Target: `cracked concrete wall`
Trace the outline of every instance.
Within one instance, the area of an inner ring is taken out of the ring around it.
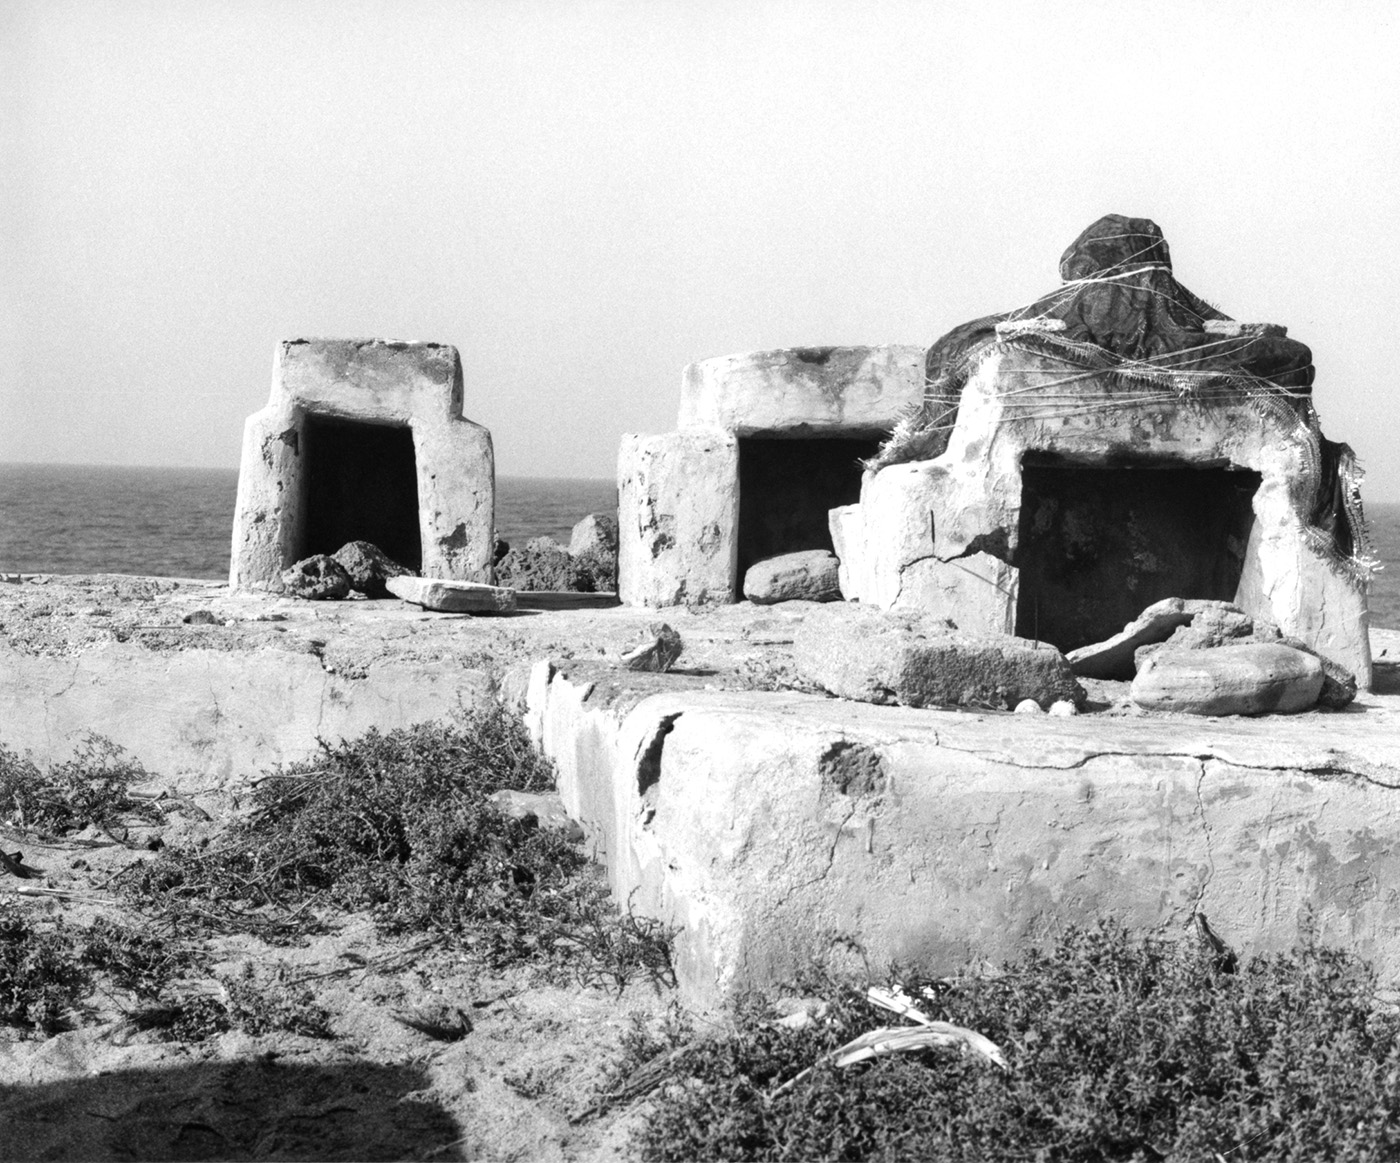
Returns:
[[[1270,410],[1241,399],[1201,403],[1186,399],[1139,407],[1113,407],[1113,378],[1079,371],[1067,381],[1065,365],[1054,359],[1000,346],[983,361],[962,392],[955,428],[944,453],[932,460],[898,464],[865,476],[857,512],[837,511],[830,522],[844,566],[843,595],[883,607],[912,606],[952,619],[965,629],[1003,630],[1015,624],[1017,590],[1016,554],[1022,498],[1022,458],[1027,451],[1053,453],[1068,462],[1092,466],[1148,457],[1185,466],[1228,466],[1258,472],[1263,479],[1253,498],[1254,521],[1236,599],[1249,613],[1273,622],[1355,673],[1361,686],[1369,690],[1372,674],[1365,589],[1312,546],[1306,527],[1313,471],[1294,416],[1287,408]],[[1048,409],[1033,407],[1037,395],[1050,391],[1060,404]]]
[[[594,840],[618,898],[682,928],[674,951],[678,973],[691,996],[708,1002],[784,978],[813,962],[877,973],[894,960],[944,974],[980,957],[999,962],[1071,925],[1114,915],[1134,929],[1175,932],[1203,909],[1219,932],[1245,953],[1285,949],[1309,932],[1373,958],[1384,977],[1400,969],[1400,732],[1359,715],[1329,717],[1326,733],[1300,721],[1232,723],[1228,734],[1207,723],[971,715],[881,707],[771,692],[693,692],[599,701],[590,686],[538,671],[530,704],[545,751],[557,760],[566,805]],[[659,777],[639,795],[640,762],[659,749]]]
[[[232,590],[281,590],[281,571],[303,556],[306,521],[305,427],[308,415],[350,421],[408,427],[413,439],[423,576],[456,580],[491,581],[494,540],[495,483],[493,446],[489,430],[463,417],[463,374],[457,350],[451,345],[370,340],[295,339],[277,345],[269,404],[246,420],[233,529],[229,583]]]
[[[438,664],[382,661],[358,676],[331,672],[317,654],[268,649],[245,652],[194,649],[159,655],[139,646],[116,645],[67,658],[0,651],[0,715],[5,745],[46,762],[67,759],[84,732],[107,736],[161,777],[196,776],[206,783],[220,785],[273,765],[314,755],[318,736],[329,741],[358,736],[373,726],[383,730],[450,717],[460,706],[483,706],[494,697],[494,685],[484,672],[455,670]]]

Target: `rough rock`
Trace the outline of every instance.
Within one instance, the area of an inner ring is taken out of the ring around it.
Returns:
[[[669,671],[680,655],[683,648],[681,636],[670,625],[656,622],[648,627],[646,640],[623,654],[621,660],[624,666],[631,670],[661,672]]]
[[[1029,698],[1043,706],[1064,699],[1078,703],[1085,697],[1062,654],[1054,648],[1006,635],[972,635],[953,632],[945,621],[914,611],[881,611],[843,602],[811,611],[794,638],[794,659],[800,675],[833,694],[860,701],[917,707],[953,705],[1008,709]]]
[[[616,591],[616,557],[601,550],[590,549],[576,557],[549,537],[537,537],[527,542],[524,547],[507,551],[496,564],[496,580],[500,584],[516,590],[591,593]]]
[[[496,564],[496,580],[498,584],[517,590],[572,590],[576,588],[577,570],[574,560],[566,550],[550,537],[537,537],[529,540],[523,547],[510,549]]]
[[[793,600],[805,600],[823,602],[839,600],[841,595],[839,581],[839,563],[834,554],[825,550],[812,550],[779,555],[755,563],[745,574],[743,585],[744,598],[759,604],[770,604]]]
[[[389,592],[401,599],[434,611],[457,613],[495,613],[510,612],[516,609],[515,593],[507,588],[469,582],[404,576],[389,578],[386,583]]]
[[[371,542],[357,540],[345,544],[333,556],[349,576],[351,588],[371,598],[381,598],[389,596],[384,582],[390,577],[411,575],[412,571],[392,559]]]
[[[284,593],[288,597],[310,600],[336,600],[345,598],[352,591],[350,577],[343,567],[332,557],[322,554],[317,554],[299,561],[282,572],[281,577]]]
[[[570,818],[558,793],[532,793],[511,789],[502,789],[490,795],[488,799],[497,809],[510,818],[524,821],[533,820],[542,829],[560,831],[570,840],[581,842],[584,838],[583,830],[577,822]]]
[[[1215,627],[1218,632],[1217,641],[1202,644],[1217,645],[1227,626],[1239,626],[1242,620],[1253,628],[1248,615],[1231,603],[1171,597],[1150,605],[1120,632],[1107,640],[1070,650],[1066,656],[1074,673],[1082,677],[1131,680],[1135,671],[1135,656],[1140,647],[1166,642],[1179,628],[1198,625]]]
[[[618,523],[615,515],[607,513],[592,513],[585,517],[572,528],[568,552],[576,557],[586,554],[598,554],[616,556],[618,545]]]
[[[1145,660],[1132,685],[1131,697],[1137,705],[1150,709],[1201,715],[1242,715],[1301,712],[1315,706],[1323,685],[1323,666],[1316,656],[1278,643],[1253,643],[1225,648],[1197,650],[1162,649]]]

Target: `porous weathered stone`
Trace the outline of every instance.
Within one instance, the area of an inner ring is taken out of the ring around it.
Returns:
[[[579,588],[579,571],[574,560],[568,552],[550,537],[537,537],[529,540],[523,547],[511,549],[496,564],[496,581],[500,585],[519,590],[571,591]]]
[[[741,353],[701,360],[688,366],[683,373],[679,429],[717,428],[743,435],[798,429],[829,434],[887,429],[923,398],[923,349],[912,346],[795,348]]]
[[[386,585],[389,592],[403,600],[434,611],[456,613],[497,613],[510,612],[516,609],[515,592],[507,588],[453,580],[401,576],[388,579]]]
[[[338,600],[346,597],[351,591],[350,577],[342,566],[331,556],[321,554],[309,557],[297,562],[283,571],[281,577],[284,594],[289,597],[307,600]]]
[[[666,623],[655,623],[648,626],[646,640],[622,654],[620,661],[629,670],[663,672],[670,670],[682,652],[683,644],[680,634]]]
[[[743,588],[744,598],[759,604],[770,604],[793,600],[825,602],[840,600],[839,563],[835,555],[825,550],[813,550],[780,555],[759,561],[749,568],[744,577]]]
[[[585,517],[572,528],[568,552],[575,556],[593,553],[616,555],[618,547],[618,523],[615,515],[608,513],[593,513]]]
[[[391,577],[409,575],[413,572],[390,558],[372,543],[364,541],[352,541],[341,547],[332,557],[349,575],[351,588],[371,598],[382,598],[389,595],[385,584],[386,580]]]
[[[969,635],[952,631],[945,622],[914,611],[882,611],[845,603],[817,608],[808,615],[794,638],[794,658],[800,675],[833,694],[860,701],[917,707],[951,705],[1009,709],[1028,698],[1044,706],[1064,698],[1079,703],[1084,695],[1059,650],[1006,635]]]
[[[1106,640],[1069,651],[1066,656],[1075,674],[1083,677],[1126,680],[1133,677],[1137,652],[1141,647],[1165,642],[1183,627],[1209,623],[1218,630],[1247,623],[1252,629],[1252,622],[1242,610],[1228,603],[1172,597],[1157,602],[1149,606],[1119,633]],[[1201,645],[1216,645],[1224,634],[1217,634],[1216,642],[1207,642],[1208,634],[1202,638]]]
[[[1225,648],[1190,650],[1162,649],[1146,658],[1133,683],[1130,696],[1137,705],[1150,709],[1201,715],[1248,715],[1268,713],[1295,713],[1315,706],[1323,684],[1322,662],[1314,655],[1277,643],[1253,643]]]
[[[738,444],[734,436],[721,432],[687,432],[653,436],[623,435],[618,464],[619,518],[618,584],[620,600],[629,605],[654,606],[715,604],[733,601],[737,566],[738,482]]]

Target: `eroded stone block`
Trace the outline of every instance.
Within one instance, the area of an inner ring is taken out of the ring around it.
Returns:
[[[738,446],[734,436],[712,431],[623,437],[618,462],[619,506],[618,561],[620,599],[628,605],[657,606],[724,603],[734,600],[737,546],[738,497]]]
[[[490,581],[494,517],[494,463],[490,432],[462,416],[462,372],[457,350],[449,345],[376,340],[296,339],[278,345],[269,404],[246,422],[233,534],[230,582],[231,589],[278,589],[283,568],[317,553],[332,554],[350,541],[369,541],[405,567],[444,579]]]

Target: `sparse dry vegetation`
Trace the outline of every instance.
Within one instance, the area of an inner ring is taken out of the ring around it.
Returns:
[[[671,1068],[633,1143],[644,1160],[849,1160],[884,1159],[1096,1161],[1103,1160],[1379,1160],[1400,1155],[1400,1012],[1377,999],[1374,975],[1351,955],[1307,945],[1287,955],[1256,958],[1234,972],[1224,972],[1217,955],[1190,942],[1134,941],[1118,926],[1070,932],[1051,953],[1033,953],[996,975],[933,980],[897,973],[896,981],[930,1016],[981,1032],[1002,1048],[1010,1068],[1004,1073],[971,1056],[945,1050],[893,1055],[841,1070],[819,1059],[884,1020],[858,988],[820,980],[798,983],[797,992],[821,991],[831,1002],[825,1018],[799,1030],[780,1027],[760,998],[739,1006],[733,1032],[684,1043],[678,1036],[634,1040],[629,1068],[656,1052]],[[814,1066],[796,1086],[783,1085]]]

